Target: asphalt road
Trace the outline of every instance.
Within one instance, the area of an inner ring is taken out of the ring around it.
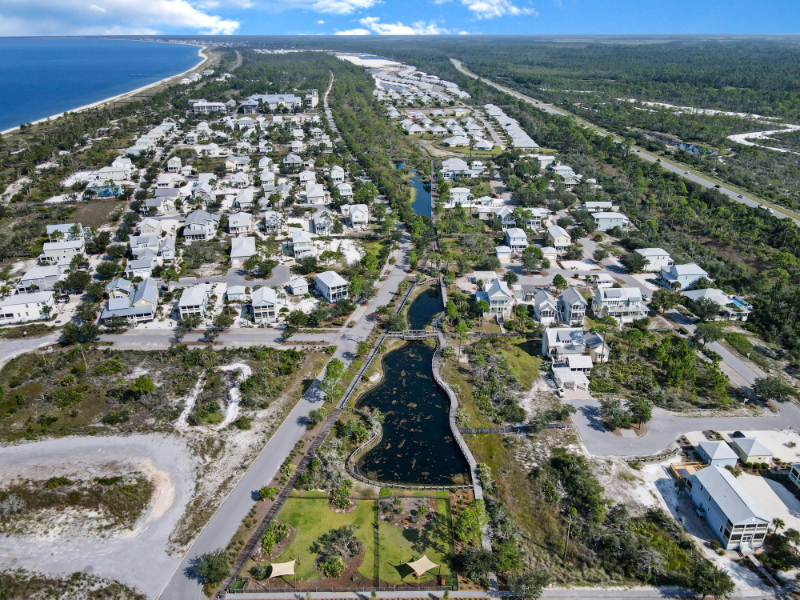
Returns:
[[[240,481],[199,535],[184,557],[179,567],[160,596],[161,600],[206,600],[199,582],[193,571],[192,566],[197,557],[209,551],[224,548],[255,502],[254,494],[262,486],[270,482],[283,462],[306,431],[307,415],[324,401],[324,395],[319,386],[324,370],[309,389],[272,437]],[[375,296],[366,308],[362,307],[351,318],[357,319],[353,328],[344,327],[335,340],[338,348],[334,356],[347,364],[354,358],[357,343],[367,337],[376,324],[368,316],[380,306],[388,304],[400,283],[407,276],[408,256],[411,246],[408,234],[401,241],[399,258]]]
[[[666,161],[660,157],[640,148],[635,148],[634,153],[641,159],[648,162],[660,162],[661,167],[679,175],[683,178],[708,188],[717,187],[718,191],[735,201],[755,208],[761,204],[769,204],[760,199],[746,196],[740,191],[699,174],[691,172],[688,166]],[[578,119],[573,114],[525,95],[481,77],[485,83],[516,98],[523,100],[546,113]],[[610,135],[618,142],[623,142],[619,136],[579,118],[579,122],[600,134],[606,136]],[[461,62],[451,57],[451,61],[457,70],[472,78],[479,78],[479,76],[466,69]],[[791,218],[796,224],[800,226],[800,218],[777,211],[772,214],[779,218]]]
[[[35,349],[57,343],[59,335],[57,333],[45,336],[11,340],[4,340],[0,341],[0,366],[4,365],[9,361],[17,356]]]

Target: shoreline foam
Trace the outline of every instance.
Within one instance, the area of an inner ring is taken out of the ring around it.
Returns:
[[[137,94],[145,90],[161,84],[175,78],[181,77],[201,67],[210,58],[203,52],[208,46],[198,46],[195,44],[181,44],[199,47],[198,55],[202,58],[196,65],[185,71],[178,74],[167,77],[163,79],[127,92],[122,93],[90,104],[84,105],[74,109],[70,109],[57,114],[34,121],[29,124],[33,125],[57,119],[67,113],[72,113],[79,112],[100,106],[120,99],[126,97]],[[5,135],[19,130],[19,125],[2,131],[0,131],[0,135]],[[174,42],[152,42],[155,43],[176,43]]]

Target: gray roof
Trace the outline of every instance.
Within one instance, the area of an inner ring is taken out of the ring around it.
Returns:
[[[566,236],[571,238],[566,230],[559,226],[555,225],[548,227],[548,234],[555,239],[559,237]]]
[[[768,515],[743,488],[729,471],[717,466],[711,466],[696,472],[693,478],[706,489],[723,514],[734,524],[762,521],[766,524],[770,522]]]
[[[581,294],[572,286],[570,286],[563,292],[559,298],[564,303],[572,305],[576,303],[583,304],[584,306],[588,304]]]
[[[748,456],[772,456],[775,454],[770,450],[757,438],[739,438],[734,440],[734,443]]]
[[[106,285],[105,290],[108,293],[116,289],[122,290],[128,294],[133,290],[133,284],[129,280],[122,278],[116,278],[110,282]]]
[[[316,275],[315,279],[323,283],[329,288],[343,286],[349,283],[337,273],[333,271],[326,271]]]
[[[271,305],[277,305],[277,294],[272,288],[264,286],[253,291],[252,296],[252,307]]]
[[[35,266],[28,270],[21,278],[21,282],[37,279],[52,277],[61,277],[62,271],[60,267],[56,265],[50,266]]]
[[[160,188],[155,190],[155,198],[178,198],[180,194],[180,188]],[[149,204],[148,202],[147,206],[153,205],[158,206],[158,204]]]
[[[148,278],[138,284],[134,293],[131,298],[131,306],[141,301],[145,301],[151,304],[156,305],[158,298],[158,287],[155,280]]]
[[[720,441],[704,441],[699,444],[699,448],[703,450],[708,457],[712,460],[721,459],[738,459],[738,455],[733,450],[726,442]]]
[[[256,252],[255,238],[251,237],[239,236],[231,240],[232,245],[231,248],[231,258],[238,257],[248,257],[253,256]]]
[[[201,210],[197,210],[188,214],[184,222],[184,225],[188,225],[194,223],[205,225],[213,221],[218,223],[220,218],[218,215],[213,215],[205,211]]]

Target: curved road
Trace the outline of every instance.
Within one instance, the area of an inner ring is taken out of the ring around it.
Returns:
[[[647,162],[660,162],[661,167],[676,174],[688,180],[708,188],[719,186],[718,191],[735,201],[753,207],[757,207],[761,204],[774,208],[774,216],[780,218],[791,218],[796,225],[800,225],[800,215],[789,211],[784,208],[762,200],[745,196],[744,193],[729,185],[691,171],[690,167],[671,161],[650,153],[641,148],[634,147],[635,155]],[[624,141],[618,136],[564,110],[545,103],[479,76],[468,70],[458,59],[450,58],[452,63],[458,71],[467,76],[476,79],[480,78],[487,84],[501,91],[531,104],[544,112],[551,114],[569,117],[575,119],[581,124],[604,136],[610,136],[618,143]]]

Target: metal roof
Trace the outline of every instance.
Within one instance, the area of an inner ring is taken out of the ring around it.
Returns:
[[[701,486],[707,490],[711,498],[721,511],[734,525],[744,522],[753,522],[762,521],[769,524],[770,520],[766,513],[744,489],[736,480],[734,476],[726,469],[716,466],[710,466],[697,472],[692,476]]]

